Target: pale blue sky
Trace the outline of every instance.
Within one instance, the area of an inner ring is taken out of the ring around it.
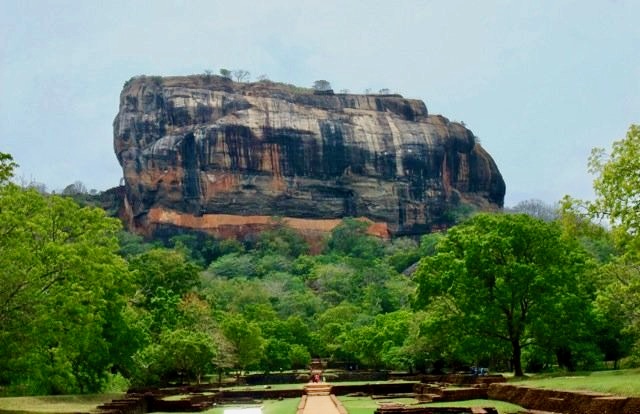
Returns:
[[[507,183],[506,206],[535,197],[551,204],[566,194],[590,199],[592,178],[587,172],[587,157],[594,146],[609,148],[614,140],[623,138],[630,123],[640,123],[640,0],[566,1],[432,0],[380,1],[370,0],[180,1],[50,1],[0,0],[0,151],[11,153],[21,166],[18,173],[23,179],[44,182],[50,190],[60,189],[79,179],[89,188],[103,190],[117,185],[122,172],[113,153],[112,123],[123,83],[133,75],[187,75],[222,68],[250,70],[253,78],[265,73],[270,79],[309,87],[317,79],[328,79],[335,88],[358,92],[388,88],[409,97],[424,100],[430,112],[467,123],[496,161]]]

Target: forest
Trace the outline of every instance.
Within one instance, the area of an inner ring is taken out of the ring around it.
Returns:
[[[608,155],[602,149],[593,152],[588,168],[595,174],[595,201],[582,201],[566,197],[555,207],[531,200],[496,214],[464,212],[449,231],[424,235],[420,239],[402,238],[384,240],[367,235],[365,223],[347,218],[327,236],[320,254],[311,254],[304,238],[275,218],[271,229],[246,240],[221,240],[199,233],[180,232],[163,240],[149,241],[123,230],[121,222],[90,203],[92,197],[50,194],[12,180],[17,163],[10,154],[0,153],[0,395],[89,393],[130,386],[182,382],[217,381],[221,376],[250,371],[269,372],[306,368],[312,358],[322,357],[338,368],[433,372],[482,366],[494,371],[513,371],[515,375],[557,369],[578,370],[640,365],[639,262],[640,128],[632,125],[625,139],[616,142]]]

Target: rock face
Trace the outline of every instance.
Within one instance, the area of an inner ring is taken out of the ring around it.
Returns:
[[[216,76],[190,76],[186,77],[136,77],[126,83],[120,98],[120,109],[114,121],[114,148],[124,174],[130,228],[149,233],[162,226],[186,227],[217,233],[232,233],[264,226],[270,216],[284,217],[285,222],[301,229],[331,229],[341,217],[364,217],[379,225],[376,232],[396,235],[425,233],[450,222],[450,211],[465,203],[481,209],[494,209],[502,206],[506,186],[493,160],[464,126],[437,115],[429,115],[424,102],[393,95],[316,94],[311,90],[272,82],[238,83]]]

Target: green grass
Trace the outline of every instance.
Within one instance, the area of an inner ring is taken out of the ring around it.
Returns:
[[[452,407],[496,407],[501,414],[516,413],[524,410],[522,407],[512,404],[500,401],[490,400],[473,400],[454,402],[448,402],[421,404],[416,400],[411,398],[387,399],[374,400],[368,397],[339,397],[340,401],[347,410],[349,414],[373,414],[374,410],[382,403],[391,402],[396,403],[400,403],[412,406],[429,406]]]
[[[511,379],[510,383],[549,389],[570,390],[593,391],[625,396],[631,396],[640,397],[640,369],[628,369],[626,370],[604,371],[587,372],[581,373],[542,375],[532,376],[524,380],[518,379]]]
[[[121,398],[123,394],[92,394],[88,395],[50,396],[24,397],[14,397],[0,398],[0,413],[4,414],[11,413],[37,412],[44,413],[54,413],[58,414],[63,413],[87,412],[95,408],[102,403],[111,401],[113,399]]]

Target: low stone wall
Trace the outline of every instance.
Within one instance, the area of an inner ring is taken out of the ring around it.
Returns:
[[[385,371],[338,371],[334,372],[327,372],[327,376],[331,378],[331,382],[361,381],[387,381],[389,378],[389,372]]]
[[[308,372],[302,372],[298,373],[283,373],[261,374],[252,374],[243,376],[244,383],[248,385],[256,385],[279,384],[288,384],[306,382],[309,380],[309,376]]]
[[[497,408],[489,407],[413,407],[391,406],[383,406],[375,410],[373,414],[460,414],[464,413],[477,414],[498,414]]]
[[[460,374],[446,374],[444,375],[424,375],[420,377],[420,381],[424,383],[442,383],[458,385],[467,385],[474,384],[487,385],[494,383],[502,383],[507,381],[502,375],[484,375]]]
[[[567,414],[596,414],[604,413],[627,414],[635,414],[640,413],[640,397],[630,397],[614,396],[610,394],[591,392],[565,391],[536,388],[509,384],[491,384],[488,390],[488,398],[504,401],[519,405],[527,409]]]
[[[191,394],[183,399],[175,400],[154,399],[149,404],[149,412],[186,412],[203,411],[214,406],[217,400],[216,396],[211,395]]]
[[[303,414],[305,407],[306,407],[307,397],[308,396],[304,395],[301,398],[300,402],[298,405],[297,409],[296,414]]]
[[[286,384],[297,383],[304,383],[309,381],[310,375],[308,371],[301,371],[297,373],[281,373],[259,374],[251,374],[241,377],[241,383],[248,385]],[[388,371],[348,371],[332,370],[323,372],[329,382],[368,381],[386,381],[391,377]],[[417,375],[412,378],[419,378]]]
[[[447,401],[445,402],[477,399],[488,399],[488,388],[483,386],[478,385],[473,387],[446,387],[435,384],[420,384],[415,384],[414,388],[413,388],[416,399],[426,402],[433,401]]]
[[[451,401],[459,401],[477,399],[487,399],[488,397],[487,388],[446,388],[441,390],[440,397],[438,401],[450,402]]]
[[[417,384],[410,382],[401,382],[397,383],[370,384],[352,385],[346,385],[332,384],[332,394],[340,396],[349,394],[360,393],[370,395],[385,395],[394,394],[413,393],[413,387]]]
[[[99,405],[96,409],[102,414],[144,414],[150,411],[149,408],[149,404],[153,397],[151,396],[146,396],[142,394],[129,394],[124,398]]]
[[[247,398],[258,400],[288,398],[300,398],[304,393],[304,389],[290,389],[288,390],[245,390],[247,391],[239,390],[222,390],[215,396],[220,400],[232,400],[249,399]]]

